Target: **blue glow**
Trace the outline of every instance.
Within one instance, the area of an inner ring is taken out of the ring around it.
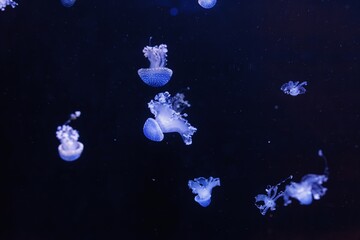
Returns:
[[[206,9],[210,9],[210,8],[214,7],[217,2],[217,0],[198,0],[199,5],[204,8]]]
[[[72,7],[76,1],[77,0],[61,0],[62,5],[65,7]]]
[[[173,16],[177,16],[179,12],[178,8],[174,7],[170,9],[170,15]]]
[[[281,86],[281,90],[286,94],[288,94],[292,96],[296,96],[300,94],[304,94],[306,91],[306,89],[302,86],[306,86],[307,84],[307,82],[305,81],[300,84],[299,84],[298,80],[297,82],[288,81],[290,82],[284,84]]]

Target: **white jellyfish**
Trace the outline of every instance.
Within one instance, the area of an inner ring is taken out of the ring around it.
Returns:
[[[72,7],[76,1],[77,0],[61,0],[62,5],[65,7]]]
[[[6,6],[12,6],[10,7],[14,8],[18,5],[15,1],[11,0],[0,0],[0,10],[3,11],[4,11]]]
[[[143,127],[143,132],[146,137],[151,140],[159,142],[163,140],[165,133],[177,132],[181,135],[183,140],[186,145],[192,145],[192,135],[196,132],[196,128],[190,125],[190,123],[184,118],[188,115],[184,113],[182,115],[181,112],[184,108],[191,106],[188,102],[184,100],[184,94],[180,94],[178,93],[172,98],[168,91],[163,93],[160,93],[155,96],[154,100],[151,100],[148,104],[149,109],[154,115],[155,119],[151,118],[147,119]]]
[[[302,86],[306,86],[307,84],[307,82],[305,81],[299,84],[299,81],[296,82],[290,81],[289,82],[284,84],[281,86],[281,90],[286,94],[288,94],[292,96],[296,96],[300,94],[304,94],[306,91],[306,89]]]
[[[287,206],[292,202],[289,198],[294,198],[298,200],[301,205],[309,205],[312,203],[313,199],[318,200],[326,193],[327,189],[321,185],[328,180],[328,171],[327,160],[323,154],[322,150],[319,150],[318,155],[324,159],[325,163],[325,169],[323,175],[311,174],[306,175],[302,178],[300,183],[292,182],[286,187],[284,194],[284,205]]]
[[[168,50],[167,49],[167,45],[161,44],[162,45],[152,47],[146,46],[143,50],[144,55],[150,62],[150,68],[142,68],[138,70],[138,74],[144,83],[150,86],[155,87],[160,87],[165,85],[170,79],[173,73],[171,69],[164,67],[166,66],[167,58],[166,60]]]
[[[65,161],[72,161],[77,160],[80,156],[84,148],[84,145],[80,142],[78,140],[79,136],[78,131],[72,128],[72,127],[66,124],[70,123],[73,120],[77,119],[80,116],[81,112],[79,111],[74,112],[76,113],[71,114],[69,120],[66,121],[63,125],[58,127],[56,133],[57,138],[59,139],[61,143],[58,148],[59,154],[61,158]]]
[[[203,177],[198,177],[200,178],[196,178],[193,180],[189,180],[188,183],[189,188],[192,190],[192,193],[197,194],[194,199],[197,203],[198,203],[203,207],[207,207],[211,202],[211,197],[212,189],[216,186],[220,186],[220,180],[221,179],[217,178],[210,177],[207,179]]]
[[[214,7],[217,2],[217,0],[198,0],[199,5],[204,8],[206,9],[210,9],[210,8]]]
[[[264,215],[266,214],[269,209],[272,211],[276,210],[276,200],[285,194],[282,191],[278,193],[277,194],[278,188],[281,184],[287,180],[292,178],[291,174],[289,177],[281,182],[274,186],[268,185],[268,186],[265,190],[267,194],[268,195],[262,194],[258,194],[255,198],[255,206],[259,209],[261,214]],[[263,204],[256,204],[259,202],[263,202]]]

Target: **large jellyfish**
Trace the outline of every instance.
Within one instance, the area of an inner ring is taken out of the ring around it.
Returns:
[[[291,174],[289,177],[281,182],[274,186],[268,185],[268,186],[265,190],[267,194],[268,195],[262,194],[258,194],[255,198],[255,206],[259,209],[261,214],[264,215],[266,214],[269,209],[272,211],[276,210],[276,200],[285,194],[282,191],[278,193],[277,194],[278,188],[281,184],[287,180],[292,178]],[[263,202],[263,204],[257,204],[257,202]]]
[[[302,86],[306,86],[307,84],[307,82],[305,81],[299,84],[299,81],[293,82],[294,81],[289,81],[289,82],[284,84],[281,86],[281,90],[286,94],[288,94],[292,96],[296,96],[300,94],[304,94],[306,91],[306,89]]]
[[[318,155],[324,159],[325,163],[325,167],[324,174],[320,175],[314,174],[307,174],[302,178],[300,183],[292,182],[286,187],[284,194],[284,205],[287,206],[292,202],[289,198],[294,198],[298,200],[301,205],[309,205],[312,203],[313,199],[318,200],[326,193],[327,189],[321,185],[328,180],[329,171],[328,170],[327,162],[326,158],[321,150],[319,150]]]
[[[61,0],[62,5],[65,7],[72,7],[76,1],[77,0]]]
[[[195,178],[193,182],[193,180],[189,180],[188,183],[189,188],[192,190],[192,193],[197,194],[194,199],[198,203],[203,207],[207,207],[211,202],[211,197],[212,189],[216,186],[220,186],[220,180],[221,179],[217,178],[210,177],[207,179],[203,177],[198,177],[200,178]]]
[[[6,6],[12,6],[10,7],[14,8],[18,5],[15,1],[11,0],[0,0],[0,10],[3,11],[4,11]]]
[[[198,0],[199,5],[204,8],[206,9],[210,9],[210,8],[214,7],[217,2],[217,0]]]
[[[173,98],[168,92],[164,92],[156,95],[155,98],[148,103],[149,110],[154,114],[155,118],[148,118],[145,123],[143,129],[144,135],[150,140],[159,142],[163,140],[164,136],[164,133],[177,132],[182,136],[183,140],[186,145],[192,145],[192,136],[197,130],[195,127],[191,126],[185,118],[188,115],[184,113],[181,114],[182,110],[191,105],[188,102],[184,100],[184,94],[177,93]]]
[[[80,111],[76,111],[76,112],[70,115],[70,119],[61,126],[58,127],[56,133],[57,138],[59,139],[61,143],[58,148],[59,154],[61,158],[65,161],[72,161],[77,160],[80,156],[84,148],[84,145],[80,142],[78,140],[79,136],[78,131],[74,129],[70,126],[68,125],[71,121],[76,119],[80,116],[81,112]]]
[[[142,68],[138,70],[138,74],[143,81],[145,83],[150,86],[155,87],[160,87],[165,85],[170,79],[173,73],[171,69],[165,67],[167,61],[166,56],[167,58],[167,45],[161,44],[162,45],[152,47],[146,46],[143,50],[144,55],[150,62],[150,68]]]

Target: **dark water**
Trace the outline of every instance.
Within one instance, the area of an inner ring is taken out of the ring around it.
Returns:
[[[72,8],[64,8],[59,1],[18,1],[19,6],[0,12],[1,146],[1,239],[27,240],[74,239],[338,239],[360,240],[360,161],[360,94],[360,2],[356,0],[309,0],[299,1],[275,0],[231,1],[219,0],[216,6],[209,10],[202,9],[195,0],[77,1]],[[178,134],[166,134],[163,143],[151,142],[143,136],[142,129],[145,120],[152,115],[146,105],[158,92],[184,92],[192,107],[186,110],[190,123],[198,128],[191,146],[185,146]],[[304,175],[310,173],[321,174],[324,168],[322,159],[317,156],[318,148],[323,150],[329,162],[330,175],[325,196],[308,206],[299,205],[296,201],[286,208],[279,199],[277,210],[263,217],[254,205],[254,196],[265,191],[267,184],[274,185],[291,174],[297,182]],[[153,44],[168,44],[168,67],[175,71],[172,80],[163,88],[150,88],[138,78],[137,69],[148,66],[141,49],[148,44],[151,35]],[[55,136],[56,127],[64,122],[74,110],[81,110],[82,116],[71,125],[80,131],[80,140],[86,147],[78,161],[68,163],[59,158],[57,148],[59,143]],[[211,206],[205,208],[199,207],[187,185],[187,180],[201,176],[220,177],[222,186],[213,190]],[[307,93],[294,97],[284,94],[279,86],[291,80],[308,82]]]

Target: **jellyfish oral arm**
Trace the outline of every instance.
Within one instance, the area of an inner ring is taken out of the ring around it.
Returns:
[[[10,7],[14,8],[19,4],[12,0],[0,0],[0,9],[1,11],[5,11],[5,7],[8,6],[12,6]]]

